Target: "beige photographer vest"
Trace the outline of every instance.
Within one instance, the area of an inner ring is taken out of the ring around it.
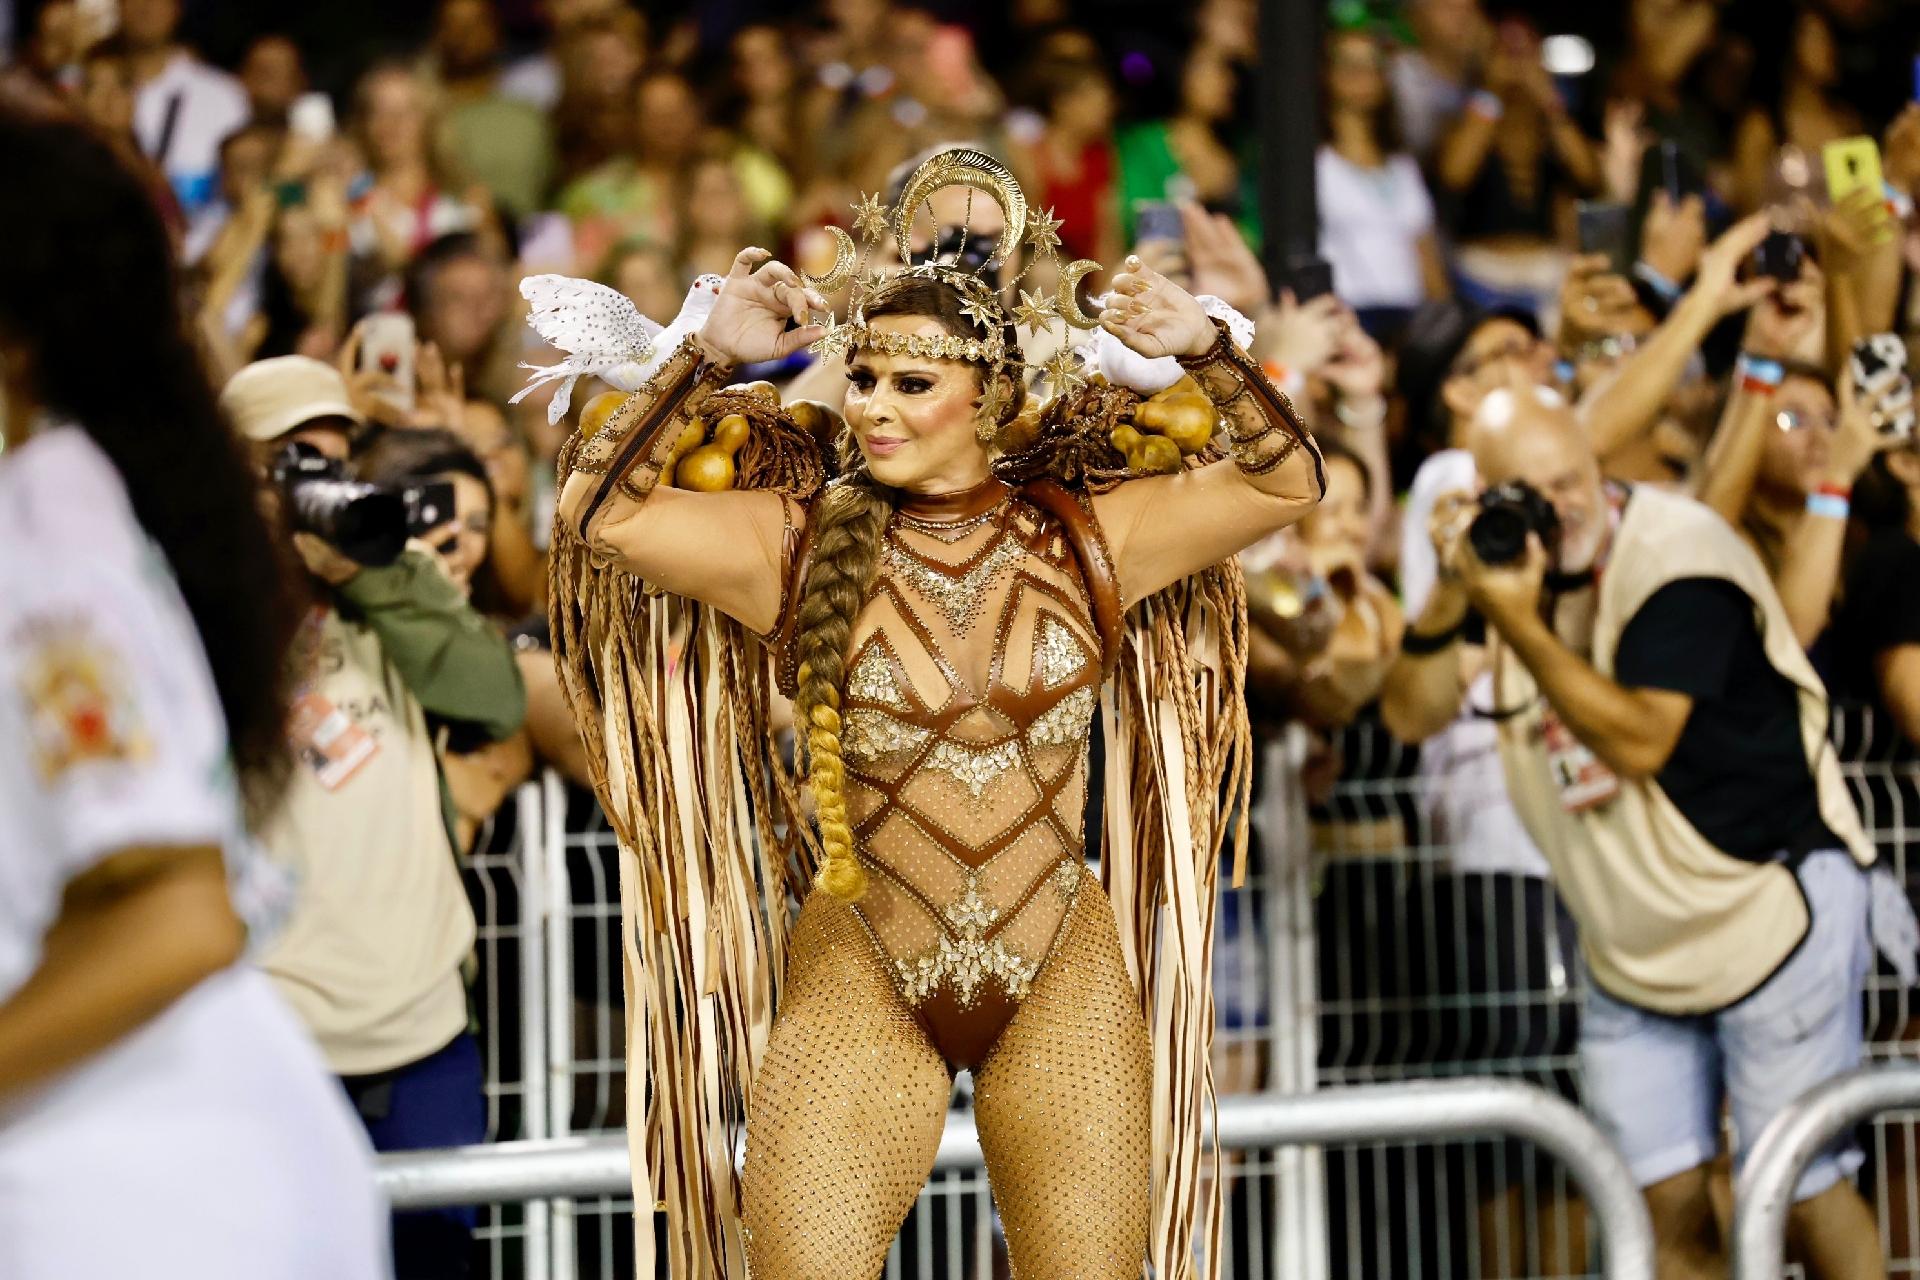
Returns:
[[[1524,708],[1498,724],[1501,753],[1514,805],[1552,868],[1555,883],[1579,925],[1584,959],[1606,992],[1649,1010],[1682,1015],[1722,1009],[1758,988],[1797,947],[1810,924],[1807,906],[1793,871],[1783,863],[1754,863],[1723,853],[1700,834],[1654,780],[1620,780],[1617,796],[1578,813],[1564,804],[1542,744],[1548,708],[1525,665],[1495,639],[1493,661],[1499,708]],[[1611,679],[1617,645],[1627,622],[1662,586],[1688,578],[1717,578],[1734,584],[1753,602],[1768,661],[1799,690],[1801,733],[1823,820],[1863,867],[1874,861],[1828,736],[1828,703],[1824,687],[1797,641],[1773,586],[1756,555],[1715,512],[1689,499],[1641,486],[1626,503],[1601,580],[1590,662]]]

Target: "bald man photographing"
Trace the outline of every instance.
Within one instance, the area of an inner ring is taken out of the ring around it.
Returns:
[[[1870,923],[1898,924],[1899,908],[1871,888],[1865,869],[1875,861],[1828,742],[1828,700],[1756,555],[1707,507],[1668,492],[1606,484],[1579,422],[1554,393],[1517,384],[1488,394],[1472,420],[1468,442],[1486,493],[1439,507],[1432,527],[1442,575],[1396,674],[1399,691],[1441,724],[1459,708],[1464,688],[1458,640],[1474,613],[1486,623],[1495,704],[1474,710],[1495,720],[1511,797],[1577,923],[1588,980],[1580,1043],[1586,1097],[1644,1186],[1656,1225],[1661,1280],[1725,1275],[1724,1253],[1708,1194],[1708,1165],[1719,1149],[1721,1102],[1730,1106],[1740,1150],[1798,1094],[1862,1061],[1861,985],[1871,964]],[[1799,1185],[1792,1221],[1812,1274],[1830,1280],[1883,1276],[1872,1215],[1846,1176],[1860,1164],[1857,1150],[1831,1150],[1814,1162]]]

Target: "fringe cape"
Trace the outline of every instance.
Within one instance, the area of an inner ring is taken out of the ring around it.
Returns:
[[[713,608],[662,593],[595,559],[579,538],[557,524],[551,549],[549,610],[561,684],[586,742],[596,793],[619,840],[629,1133],[636,1189],[636,1274],[653,1275],[657,1244],[648,1205],[665,1212],[668,1273],[683,1280],[746,1276],[736,1160],[757,1068],[777,1009],[790,925],[820,857],[793,767],[772,727],[773,663],[761,641]],[[1100,694],[1106,758],[1100,870],[1154,1046],[1152,1105],[1153,1216],[1148,1257],[1160,1280],[1215,1280],[1222,1218],[1218,1156],[1203,1150],[1202,1133],[1216,1111],[1209,1055],[1214,1019],[1210,977],[1219,856],[1231,834],[1236,885],[1244,875],[1252,750],[1244,696],[1248,617],[1240,568],[1230,559],[1136,604],[1128,613],[1117,667]],[[1125,481],[1104,441],[1110,418],[1139,397],[1100,385],[1052,401],[1036,440],[996,464],[996,473],[1015,484],[1044,475],[1097,491]],[[773,488],[806,501],[825,481],[817,444],[772,405],[755,414],[755,444],[741,459],[741,488]],[[575,436],[560,456],[563,483],[581,442]]]

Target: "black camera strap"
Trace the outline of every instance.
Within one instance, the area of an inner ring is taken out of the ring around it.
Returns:
[[[1569,594],[1596,585],[1598,577],[1595,567],[1590,566],[1586,569],[1575,572],[1565,572],[1557,570],[1548,570],[1543,577],[1543,589],[1554,594]]]

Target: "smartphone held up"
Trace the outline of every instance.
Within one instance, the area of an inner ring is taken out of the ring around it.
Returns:
[[[406,314],[383,312],[370,316],[362,322],[357,368],[362,372],[377,372],[386,379],[377,394],[403,412],[410,412],[415,408],[417,383],[416,356],[417,338],[413,319]]]

